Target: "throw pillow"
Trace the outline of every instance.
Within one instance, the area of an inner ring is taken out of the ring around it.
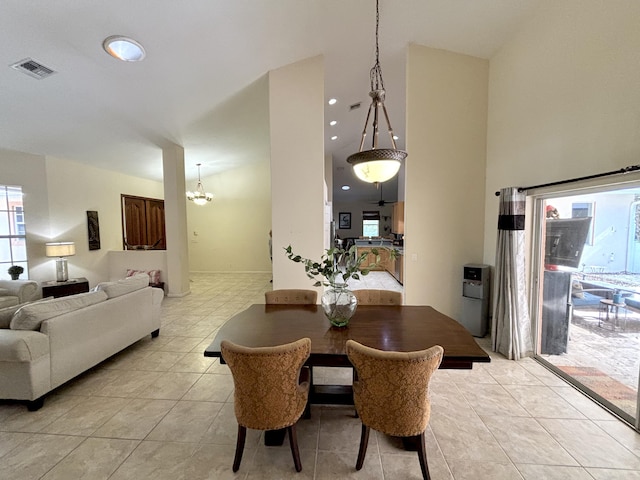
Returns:
[[[583,287],[580,281],[573,281],[572,284],[572,295],[574,298],[578,298],[583,299],[585,298]]]
[[[125,277],[130,277],[137,274],[144,273],[148,275],[150,280],[149,281],[150,284],[156,284],[160,283],[161,270],[151,270],[147,271],[143,270],[128,269]]]
[[[60,298],[27,304],[16,311],[11,320],[10,328],[14,330],[39,330],[43,321],[55,317],[68,313],[72,311],[105,301],[107,298],[106,292],[90,292]]]
[[[105,282],[98,284],[95,288],[96,291],[103,291],[107,294],[108,298],[112,298],[120,296],[143,288],[149,286],[149,276],[145,273],[139,273],[129,277],[113,282]]]

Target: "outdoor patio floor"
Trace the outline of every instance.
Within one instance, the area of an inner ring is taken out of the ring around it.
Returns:
[[[604,313],[597,308],[574,309],[572,321],[570,326],[567,353],[559,355],[542,355],[541,357],[588,386],[635,418],[636,412],[636,402],[640,364],[640,312],[631,308],[619,309],[617,323],[612,313],[609,322],[600,320],[600,314],[604,320]]]

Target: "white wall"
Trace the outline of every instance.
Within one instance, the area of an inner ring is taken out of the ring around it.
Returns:
[[[204,206],[197,206],[190,201],[187,205],[187,227],[189,242],[189,260],[190,270],[194,272],[271,272],[271,266],[268,250],[268,233],[271,228],[271,200],[270,167],[267,156],[251,165],[226,171],[220,174],[201,179],[206,190],[214,194],[214,201]]]
[[[430,305],[455,319],[461,311],[461,288],[463,265],[467,263],[480,263],[483,251],[483,243],[486,137],[488,61],[473,57],[411,44],[408,49],[407,78],[407,150],[409,154],[405,162],[405,239],[404,243],[405,265],[405,303],[411,305]]]
[[[484,262],[494,264],[498,201],[493,192],[507,186],[527,186],[583,176],[617,169],[638,163],[640,156],[640,89],[638,83],[640,76],[640,2],[633,0],[606,2],[599,0],[548,0],[514,37],[490,62],[488,135],[487,140],[487,183],[485,197],[485,227]]]
[[[380,236],[388,236],[392,233],[391,231],[393,204],[387,202],[382,208],[375,203],[367,202],[340,202],[333,205],[334,216],[336,223],[336,232],[341,239],[352,237],[356,238],[362,236],[363,232],[362,230],[363,211],[379,211],[381,216],[380,225]],[[338,229],[339,224],[338,219],[338,213],[343,212],[351,213],[351,229]]]
[[[269,90],[271,149],[271,183],[273,242],[273,288],[311,288],[312,283],[306,276],[302,266],[287,259],[282,248],[292,244],[296,254],[319,260],[324,250],[324,173],[325,169],[324,146],[324,65],[322,57],[315,57],[269,72]]]

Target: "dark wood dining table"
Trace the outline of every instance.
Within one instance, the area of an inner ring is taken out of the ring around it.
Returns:
[[[307,337],[311,339],[311,354],[305,365],[331,367],[352,367],[345,350],[346,340],[352,339],[370,347],[388,351],[414,351],[426,349],[434,345],[440,345],[445,349],[440,369],[471,369],[475,362],[490,362],[490,357],[476,342],[471,334],[458,322],[429,306],[379,306],[359,305],[347,328],[333,328],[319,306],[254,304],[247,309],[233,316],[220,328],[213,341],[203,354],[207,357],[219,357],[224,364],[220,347],[221,340],[229,340],[237,344],[252,347],[275,346]],[[309,396],[309,404],[326,404],[353,405],[352,385],[317,385],[312,383]],[[265,432],[265,445],[281,445],[284,437],[284,430]],[[413,450],[415,445],[405,444],[405,448]]]
[[[204,355],[208,357],[221,357],[220,342],[225,339],[241,345],[252,347],[273,346],[291,342],[306,337],[311,338],[311,354],[305,365],[332,367],[351,367],[345,348],[346,340],[352,339],[367,346],[387,351],[413,351],[426,349],[434,345],[441,345],[444,349],[444,356],[440,368],[447,369],[470,369],[475,362],[490,362],[490,357],[476,342],[473,336],[458,322],[429,306],[381,306],[359,305],[347,328],[336,328],[331,326],[320,306],[254,304],[247,309],[233,316],[221,327],[210,346],[206,348]],[[313,385],[310,395],[310,403],[352,404],[351,386]]]

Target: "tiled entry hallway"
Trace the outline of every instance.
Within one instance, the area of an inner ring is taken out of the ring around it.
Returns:
[[[181,299],[165,298],[163,305],[163,325],[158,339],[145,339],[48,396],[40,412],[28,412],[24,406],[9,402],[0,402],[0,479],[151,479],[158,480],[285,479],[421,479],[417,455],[400,450],[396,443],[381,435],[371,435],[365,468],[355,471],[360,425],[350,408],[314,407],[311,420],[302,420],[298,425],[303,471],[295,473],[287,442],[281,447],[264,447],[260,431],[249,435],[242,466],[237,474],[231,473],[236,431],[232,400],[232,380],[226,367],[202,356],[219,326],[231,315],[252,303],[263,302],[263,292],[271,288],[269,275],[228,274],[192,275],[192,295]],[[621,480],[640,479],[640,436],[530,359],[514,363],[492,353],[492,363],[476,366],[470,371],[438,370],[432,385],[432,418],[426,440],[432,479]],[[487,339],[479,341],[487,348]]]

